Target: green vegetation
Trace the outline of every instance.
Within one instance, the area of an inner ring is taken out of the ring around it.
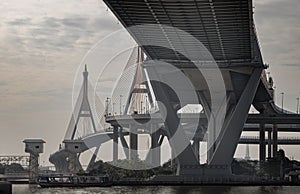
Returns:
[[[171,165],[171,161],[167,162],[161,166],[151,169],[145,161],[138,160],[134,161],[128,160],[120,160],[113,162],[109,162],[97,161],[92,167],[87,170],[88,174],[93,175],[109,174],[114,180],[146,180],[150,178],[155,175],[175,175],[177,169],[176,165]],[[256,160],[254,161],[239,160],[234,159],[231,166],[233,174],[251,176],[262,177],[270,179],[283,179],[284,175],[286,175],[296,170],[300,170],[300,162],[296,161],[292,161],[287,158],[283,150],[279,150],[276,158],[270,158],[266,161],[262,163]],[[132,169],[146,169],[144,170],[130,170]]]
[[[280,178],[283,179],[284,175],[296,169],[300,169],[300,163],[297,161],[292,161],[285,157],[285,154],[283,150],[279,150],[276,158],[268,158],[266,162],[261,163],[257,161],[250,161],[240,160],[242,161],[233,160],[232,165],[232,172],[237,175],[248,175],[252,176],[265,177],[269,179],[276,179]]]
[[[256,167],[258,163],[257,161],[249,161],[241,160],[243,161],[238,161],[234,159],[231,166],[233,174],[242,175],[255,175],[257,173],[256,168]]]
[[[112,162],[108,162],[98,161],[89,169],[88,170],[89,174],[92,175],[108,174],[115,180],[133,179],[138,180],[142,180],[149,179],[151,176],[156,175],[170,175],[175,174],[176,170],[176,167],[171,167],[170,162],[165,163],[163,166],[157,167],[152,169],[140,170],[130,170],[133,169],[137,169],[135,168],[142,169],[149,168],[148,164],[146,162],[139,160],[134,161],[128,160],[117,160],[119,161]]]
[[[27,171],[21,166],[22,165],[15,163],[11,163],[13,164],[7,165],[0,164],[0,174],[11,173],[18,173]]]

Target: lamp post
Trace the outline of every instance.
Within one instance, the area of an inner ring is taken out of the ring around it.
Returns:
[[[108,115],[108,109],[110,97],[109,99],[107,96],[106,101],[106,110],[105,110],[107,117]]]
[[[146,105],[145,103],[146,109],[146,114],[148,114],[148,96],[146,94]]]
[[[297,106],[296,113],[299,114],[299,97],[296,98],[297,102]]]
[[[282,101],[281,106],[282,104],[282,114],[283,112],[284,97],[284,92],[279,93],[282,95]]]

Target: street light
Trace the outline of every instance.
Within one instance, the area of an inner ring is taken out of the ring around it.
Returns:
[[[279,93],[282,95],[282,112],[283,114],[283,110],[284,98],[284,92]]]
[[[146,108],[146,114],[148,114],[148,96],[146,94],[146,106],[145,104]]]
[[[299,97],[296,98],[297,102],[297,106],[296,113],[299,114]]]
[[[108,109],[110,97],[109,99],[107,96],[106,101],[106,110],[105,110],[107,117],[108,115]]]

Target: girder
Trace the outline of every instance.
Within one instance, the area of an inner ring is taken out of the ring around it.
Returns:
[[[174,27],[189,33],[199,40],[210,52],[216,61],[226,61],[228,62],[237,60],[249,63],[260,60],[260,54],[257,49],[257,41],[253,21],[252,0],[186,0],[182,1],[174,0],[147,0],[143,1],[137,0],[103,0],[125,27],[130,27],[138,25],[155,24],[161,25],[160,33],[155,32],[150,28],[146,28],[145,31],[128,29],[138,43],[147,42],[158,40],[167,44],[181,44],[182,47],[188,47],[189,42],[180,42],[184,38],[177,35],[177,30],[165,32],[164,25]],[[146,52],[152,59],[187,60],[184,56],[164,48],[160,48],[149,45],[141,45]],[[170,42],[169,37],[177,37]],[[174,42],[175,39],[179,42]]]

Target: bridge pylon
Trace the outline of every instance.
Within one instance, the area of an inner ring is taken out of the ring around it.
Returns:
[[[75,105],[68,127],[65,135],[63,143],[66,145],[74,146],[77,144],[79,144],[75,146],[83,146],[84,145],[79,145],[81,140],[78,140],[78,136],[87,134],[78,134],[79,125],[80,120],[84,118],[83,122],[88,121],[90,125],[86,125],[91,129],[88,129],[90,133],[97,133],[95,122],[89,100],[89,86],[88,77],[89,73],[87,70],[87,65],[85,65],[83,75],[83,83]],[[81,165],[78,158],[74,156],[77,155],[79,150],[84,151],[80,149],[71,151],[66,149],[61,149],[56,153],[50,156],[49,161],[55,165],[56,170],[62,173],[73,172],[81,168]],[[99,147],[97,147],[91,160],[90,165],[93,164],[99,151]]]

